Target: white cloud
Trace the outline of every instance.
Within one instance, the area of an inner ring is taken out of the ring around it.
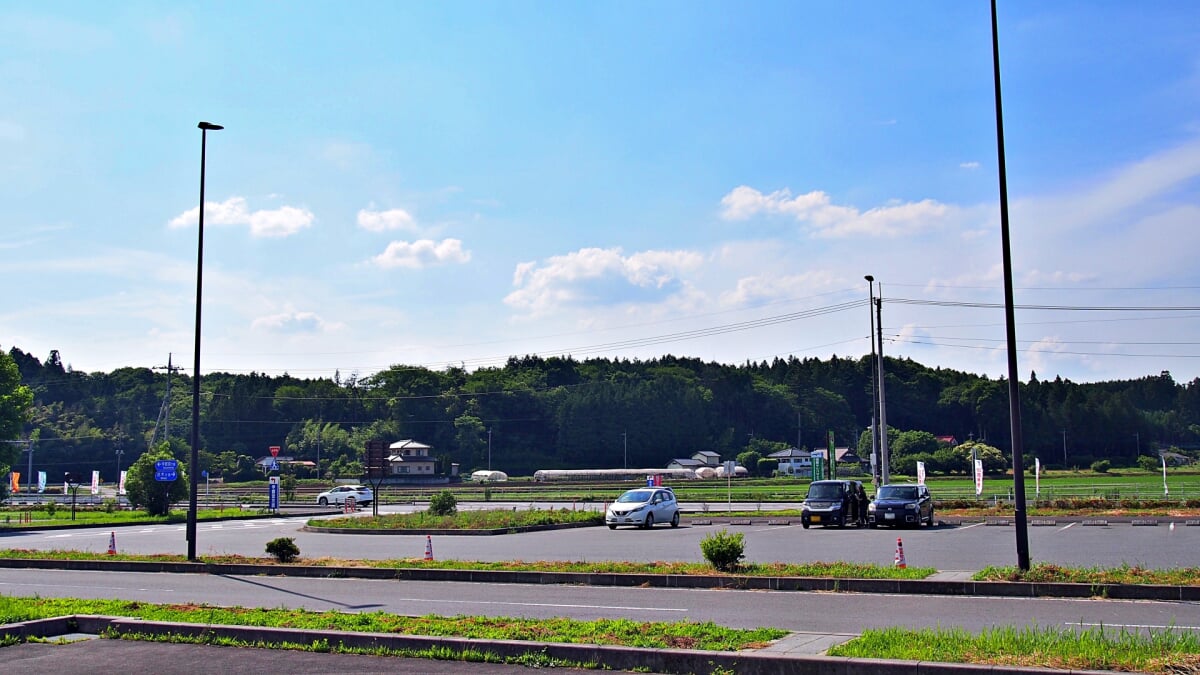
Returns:
[[[564,306],[592,303],[608,305],[641,300],[659,300],[681,290],[683,284],[682,273],[699,267],[705,259],[700,254],[688,251],[648,251],[624,256],[620,249],[585,248],[565,255],[552,257],[540,265],[532,262],[520,263],[514,272],[513,283],[517,288],[504,299],[505,304],[539,314]]]
[[[417,227],[414,219],[408,212],[402,209],[396,208],[383,211],[375,211],[364,209],[359,211],[357,217],[357,224],[362,228],[372,232],[382,232],[401,229],[405,230],[416,231]]]
[[[735,289],[721,294],[721,303],[725,305],[741,305],[778,298],[793,298],[810,293],[814,288],[830,287],[834,280],[832,274],[824,270],[818,270],[803,274],[778,276],[758,275],[738,279]]]
[[[970,161],[966,162],[960,163],[959,167],[963,169],[970,170],[976,170],[980,168],[980,163],[976,161]]]
[[[277,333],[296,334],[310,334],[321,333],[338,326],[328,323],[315,313],[306,311],[287,311],[257,318],[252,322],[251,329]]]
[[[260,238],[289,236],[311,226],[315,219],[313,213],[306,209],[289,206],[285,206],[272,210],[249,211],[244,197],[234,197],[222,202],[206,202],[205,220],[208,225],[245,225],[249,227],[251,235]],[[189,227],[198,223],[199,207],[194,207],[169,221],[168,226],[172,228]]]
[[[461,240],[450,238],[438,242],[427,239],[418,240],[413,242],[399,241],[391,242],[383,253],[372,258],[372,262],[382,268],[394,268],[399,267],[418,269],[433,265],[451,263],[467,263],[472,255],[463,249]]]
[[[932,229],[960,216],[960,208],[928,199],[917,202],[893,202],[862,212],[857,207],[832,204],[828,193],[815,191],[793,197],[787,188],[766,194],[747,186],[739,186],[722,198],[722,217],[728,220],[745,220],[760,214],[789,216],[812,227],[814,236],[829,238],[843,237],[858,234],[873,236],[899,237]]]

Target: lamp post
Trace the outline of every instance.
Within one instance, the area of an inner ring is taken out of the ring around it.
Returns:
[[[196,544],[198,464],[200,400],[201,301],[205,199],[205,163],[207,131],[222,130],[223,126],[202,121],[197,126],[202,132],[201,166],[200,175],[200,204],[198,218],[197,280],[195,310],[194,363],[193,374],[191,443],[189,467],[189,505],[186,524],[187,556],[189,561],[196,561]]]
[[[870,329],[869,340],[871,344],[871,380],[872,388],[871,439],[871,459],[872,481],[877,487],[879,482],[877,421],[878,411],[878,391],[876,377],[878,367],[875,343],[874,290],[874,276],[865,274],[864,279],[869,283],[869,311]]]
[[[627,432],[622,432],[623,442],[623,468],[627,470],[628,469],[627,452]]]
[[[491,456],[492,450],[492,431],[489,427],[488,432],[488,471],[490,472],[492,468]]]

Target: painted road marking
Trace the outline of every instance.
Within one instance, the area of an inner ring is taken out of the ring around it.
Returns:
[[[1072,522],[1063,527],[1059,529],[1060,532],[1064,531],[1078,524],[1077,520],[1076,522]]]

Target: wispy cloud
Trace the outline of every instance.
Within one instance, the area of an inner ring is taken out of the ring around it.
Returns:
[[[316,312],[304,311],[292,311],[287,311],[257,318],[252,323],[253,330],[287,334],[319,334],[338,327],[340,325],[327,323]]]
[[[963,162],[959,164],[959,167],[966,170],[976,170],[980,168],[981,164],[976,161],[969,161],[967,162]]]
[[[362,228],[372,232],[383,232],[393,230],[407,230],[414,231],[418,228],[415,220],[408,212],[402,209],[397,208],[381,211],[377,211],[365,209],[359,211],[357,217],[357,224]]]
[[[745,220],[761,214],[786,216],[811,226],[814,236],[831,238],[858,235],[897,237],[936,228],[958,215],[958,207],[927,199],[917,202],[893,202],[863,211],[853,206],[833,204],[829,195],[821,190],[794,196],[787,188],[766,194],[747,186],[738,186],[722,198],[722,217],[728,220]]]
[[[441,264],[469,262],[471,256],[470,252],[463,249],[462,242],[458,239],[448,238],[438,242],[426,239],[411,242],[399,241],[391,242],[383,253],[371,259],[375,265],[387,269],[399,267],[413,269],[418,269]]]
[[[276,237],[287,237],[311,226],[316,218],[308,209],[286,206],[271,210],[266,209],[254,211],[249,210],[246,199],[242,197],[234,197],[222,202],[206,202],[205,218],[207,223],[214,225],[247,225],[252,236],[263,238]],[[172,228],[190,227],[198,223],[199,207],[194,207],[169,221],[168,226]]]

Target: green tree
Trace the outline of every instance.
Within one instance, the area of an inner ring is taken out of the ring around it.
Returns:
[[[127,498],[135,508],[143,508],[151,515],[165,516],[169,513],[171,504],[187,498],[189,494],[187,474],[183,462],[179,462],[176,481],[155,481],[155,461],[177,459],[171,455],[166,442],[154,450],[145,453],[129,467],[126,479]]]
[[[745,468],[753,474],[757,474],[759,461],[763,458],[761,454],[753,450],[740,453],[736,457],[737,463]]]
[[[9,354],[0,352],[0,441],[17,440],[33,400],[33,394],[30,388],[22,384],[20,372],[14,360]],[[14,443],[0,443],[0,476],[7,476],[12,465],[19,456],[21,445]],[[0,484],[0,497],[7,495],[7,481]]]

